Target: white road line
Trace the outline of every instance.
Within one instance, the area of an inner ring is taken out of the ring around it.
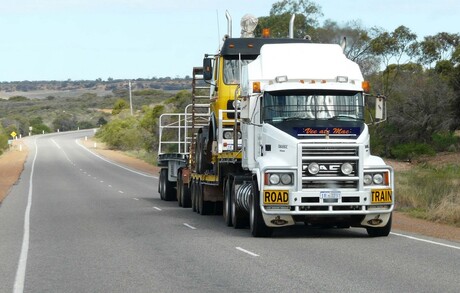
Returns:
[[[104,183],[104,181],[102,180],[100,180],[100,183]]]
[[[413,240],[424,242],[428,243],[445,247],[456,249],[460,250],[460,247],[458,246],[450,245],[442,243],[429,240],[419,238],[403,234],[391,232],[392,235],[403,237]]]
[[[196,230],[197,228],[190,225],[186,223],[183,223],[183,225],[193,230]]]
[[[75,142],[81,147],[93,155],[97,157],[106,162],[121,168],[133,173],[146,177],[150,178],[159,179],[158,176],[154,176],[144,173],[136,171],[126,167],[113,162],[95,153],[87,148],[81,144],[80,143],[78,139],[76,139]]]
[[[108,185],[109,188],[112,188],[112,185]]]
[[[139,201],[139,199],[137,198],[133,198],[133,200]]]
[[[161,211],[163,210],[157,207],[153,207],[153,209],[160,211]]]
[[[125,193],[123,191],[119,190],[118,192],[122,194]]]
[[[59,148],[57,149],[61,149],[61,148],[57,142],[53,139],[50,140]]]
[[[35,148],[35,153],[34,158],[32,164],[30,177],[29,184],[29,188],[27,204],[25,212],[24,221],[24,227],[23,238],[20,256],[16,273],[14,287],[14,293],[21,293],[24,291],[25,277],[27,262],[29,246],[30,228],[30,215],[32,203],[33,187],[33,181],[34,169],[36,160],[38,153],[38,148],[37,143],[35,138],[34,142]]]
[[[236,249],[240,251],[255,257],[259,257],[259,255],[252,252],[244,249],[240,247],[236,247]]]

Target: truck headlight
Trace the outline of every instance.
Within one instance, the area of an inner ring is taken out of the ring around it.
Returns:
[[[364,176],[363,181],[364,185],[388,185],[390,184],[389,179],[389,173],[387,172],[379,173],[381,172],[377,172],[375,173],[370,173],[364,174]]]
[[[277,174],[271,174],[269,177],[269,181],[271,185],[278,185],[280,182],[280,176]]]
[[[233,131],[224,131],[223,134],[223,138],[226,139],[233,139]],[[242,137],[242,135],[240,131],[237,131],[238,140],[239,139],[243,138]]]
[[[291,174],[290,174],[285,173],[281,174],[281,183],[285,185],[288,185],[292,183],[292,178]]]
[[[373,178],[371,174],[366,174],[363,179],[364,185],[368,185],[372,184],[373,180]]]
[[[267,185],[293,185],[294,179],[294,174],[292,173],[265,173],[265,177],[264,184]]]
[[[319,170],[319,166],[318,164],[313,162],[308,165],[308,172],[313,175],[314,175],[318,174]]]
[[[373,180],[374,184],[379,185],[381,185],[383,182],[383,175],[379,173],[378,173],[373,176]]]
[[[350,175],[353,171],[353,166],[349,163],[345,163],[341,166],[341,170],[344,175]]]

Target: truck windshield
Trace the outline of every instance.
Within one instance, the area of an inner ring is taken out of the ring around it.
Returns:
[[[339,91],[280,91],[276,92],[265,92],[263,97],[262,106],[262,116],[264,122],[292,120],[344,120],[349,121],[364,120],[364,114],[363,97],[361,92]]]
[[[240,65],[241,67],[253,61],[253,58],[250,59],[241,60],[241,64],[238,64],[240,60],[236,59],[224,59],[223,69],[224,83],[230,85],[239,84],[240,82]]]

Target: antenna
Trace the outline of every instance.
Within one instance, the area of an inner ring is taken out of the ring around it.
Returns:
[[[220,28],[219,17],[219,13],[218,9],[216,9],[217,25],[218,41],[218,49],[220,46]]]

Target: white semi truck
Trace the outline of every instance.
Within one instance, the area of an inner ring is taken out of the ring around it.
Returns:
[[[358,65],[345,57],[341,45],[316,44],[303,40],[284,39],[280,40],[235,39],[227,38],[219,54],[205,58],[203,69],[197,70],[209,84],[209,113],[200,115],[200,125],[195,126],[191,115],[183,120],[189,135],[181,135],[189,150],[180,156],[163,153],[159,156],[163,169],[160,179],[162,198],[171,198],[171,181],[175,176],[178,203],[185,207],[192,206],[193,210],[203,214],[222,212],[226,224],[236,228],[249,227],[253,236],[260,237],[270,236],[275,229],[300,223],[310,226],[365,227],[370,236],[386,236],[390,233],[394,206],[394,172],[381,158],[371,155],[369,130],[365,122],[365,99],[372,97],[368,94],[369,84],[364,80]],[[385,97],[374,95],[376,107],[375,117],[381,120],[385,118]],[[184,158],[179,163],[170,161],[171,156]],[[202,103],[191,107],[191,113]],[[229,74],[239,79],[230,81]],[[248,48],[257,50],[249,55]],[[203,124],[203,117],[207,117],[207,123]]]

